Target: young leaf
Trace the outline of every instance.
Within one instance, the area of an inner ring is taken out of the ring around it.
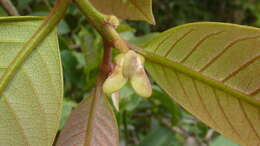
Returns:
[[[104,96],[101,89],[100,90],[96,90],[75,109],[71,114],[68,120],[65,125],[65,126],[60,135],[56,146],[113,146],[119,146],[119,137],[117,124],[112,108],[108,102],[107,97]]]
[[[176,101],[195,116],[219,132],[240,144],[249,146],[260,145],[260,65],[260,29],[246,26],[242,26],[230,24],[216,23],[196,23],[184,25],[165,32],[160,35],[146,46],[144,50],[138,51],[145,56],[147,60],[147,68],[151,75],[160,86]]]
[[[155,24],[155,22],[152,10],[152,0],[90,0],[90,1],[97,9],[106,14],[109,14],[114,15],[122,19],[137,20],[142,20],[146,21],[151,24]]]
[[[25,62],[19,62],[17,56],[20,55],[24,44],[38,28],[42,22],[40,17],[5,17],[0,19],[0,82],[5,82],[7,87],[0,86],[1,90],[0,97],[0,145],[3,146],[19,145],[42,146],[51,146],[54,140],[59,124],[63,93],[63,83],[61,65],[56,32],[51,33],[26,59]],[[3,77],[10,76],[9,72],[14,72],[14,77],[9,82]],[[21,64],[20,68],[15,71],[13,69],[13,64]]]

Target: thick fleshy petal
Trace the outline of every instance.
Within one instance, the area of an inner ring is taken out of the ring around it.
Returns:
[[[118,65],[117,65],[114,70],[112,74],[107,78],[103,85],[103,89],[104,93],[109,94],[111,94],[119,90],[120,89],[126,84],[127,80],[123,75],[122,72],[122,67]]]
[[[130,78],[140,70],[143,69],[143,65],[142,61],[138,55],[138,54],[131,50],[127,52],[124,57],[123,70],[123,75],[128,78]]]
[[[130,80],[131,84],[133,88],[137,94],[143,97],[150,97],[152,93],[152,89],[150,81],[146,74],[145,70],[143,69],[139,71],[134,75],[132,77]]]

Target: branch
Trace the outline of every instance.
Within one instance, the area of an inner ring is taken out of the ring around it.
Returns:
[[[104,41],[110,45],[117,49],[121,52],[126,52],[129,50],[127,45],[123,39],[120,36],[115,29],[114,26],[106,22],[108,20],[108,16],[104,15],[97,10],[89,1],[90,0],[73,0],[80,9],[85,16],[88,21],[91,25],[95,27],[95,28],[101,35],[102,36]]]
[[[12,16],[20,16],[19,12],[17,10],[13,4],[10,0],[0,0],[0,3],[7,13]]]
[[[101,63],[98,77],[96,87],[97,88],[101,87],[102,88],[104,82],[108,75],[112,70],[113,66],[112,61],[112,47],[108,42],[104,41],[104,51],[102,63]]]

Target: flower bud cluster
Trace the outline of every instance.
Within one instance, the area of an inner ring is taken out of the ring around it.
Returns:
[[[132,87],[138,95],[142,96],[143,97],[150,97],[152,93],[151,83],[150,82],[144,69],[144,61],[145,61],[144,57],[131,50],[130,50],[126,53],[122,53],[115,57],[115,67],[111,74],[106,80],[103,85],[103,89],[106,94],[111,94],[117,91],[123,87],[127,82],[128,81],[130,81]]]

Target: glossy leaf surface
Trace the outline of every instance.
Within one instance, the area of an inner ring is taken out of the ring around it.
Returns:
[[[146,67],[153,78],[168,94],[188,111],[202,121],[222,134],[242,145],[249,146],[260,145],[260,67],[260,29],[251,27],[219,23],[196,23],[184,25],[170,30],[163,33],[149,43],[144,50],[137,50],[146,57],[147,61]]]
[[[114,15],[122,19],[137,20],[143,20],[148,22],[151,24],[155,24],[155,22],[152,10],[152,0],[90,0],[95,7],[102,12],[106,14],[109,14]]]
[[[38,46],[22,64],[20,68],[14,73],[14,77],[7,84],[7,88],[0,87],[4,89],[0,94],[0,146],[51,146],[54,140],[59,124],[62,101],[63,93],[63,83],[61,65],[58,43],[56,32],[53,32]],[[42,22],[41,18],[37,17],[9,17],[7,18],[0,18],[0,80],[4,81],[2,76],[7,75],[7,71],[10,70],[10,66],[17,63],[17,57],[22,49],[22,48],[25,43],[32,35],[35,32]]]
[[[65,125],[65,126],[60,135],[56,146],[119,146],[119,139],[117,123],[111,107],[106,98],[101,92],[103,90],[99,90],[99,92],[95,91],[86,99],[82,101],[82,102],[71,114]]]

